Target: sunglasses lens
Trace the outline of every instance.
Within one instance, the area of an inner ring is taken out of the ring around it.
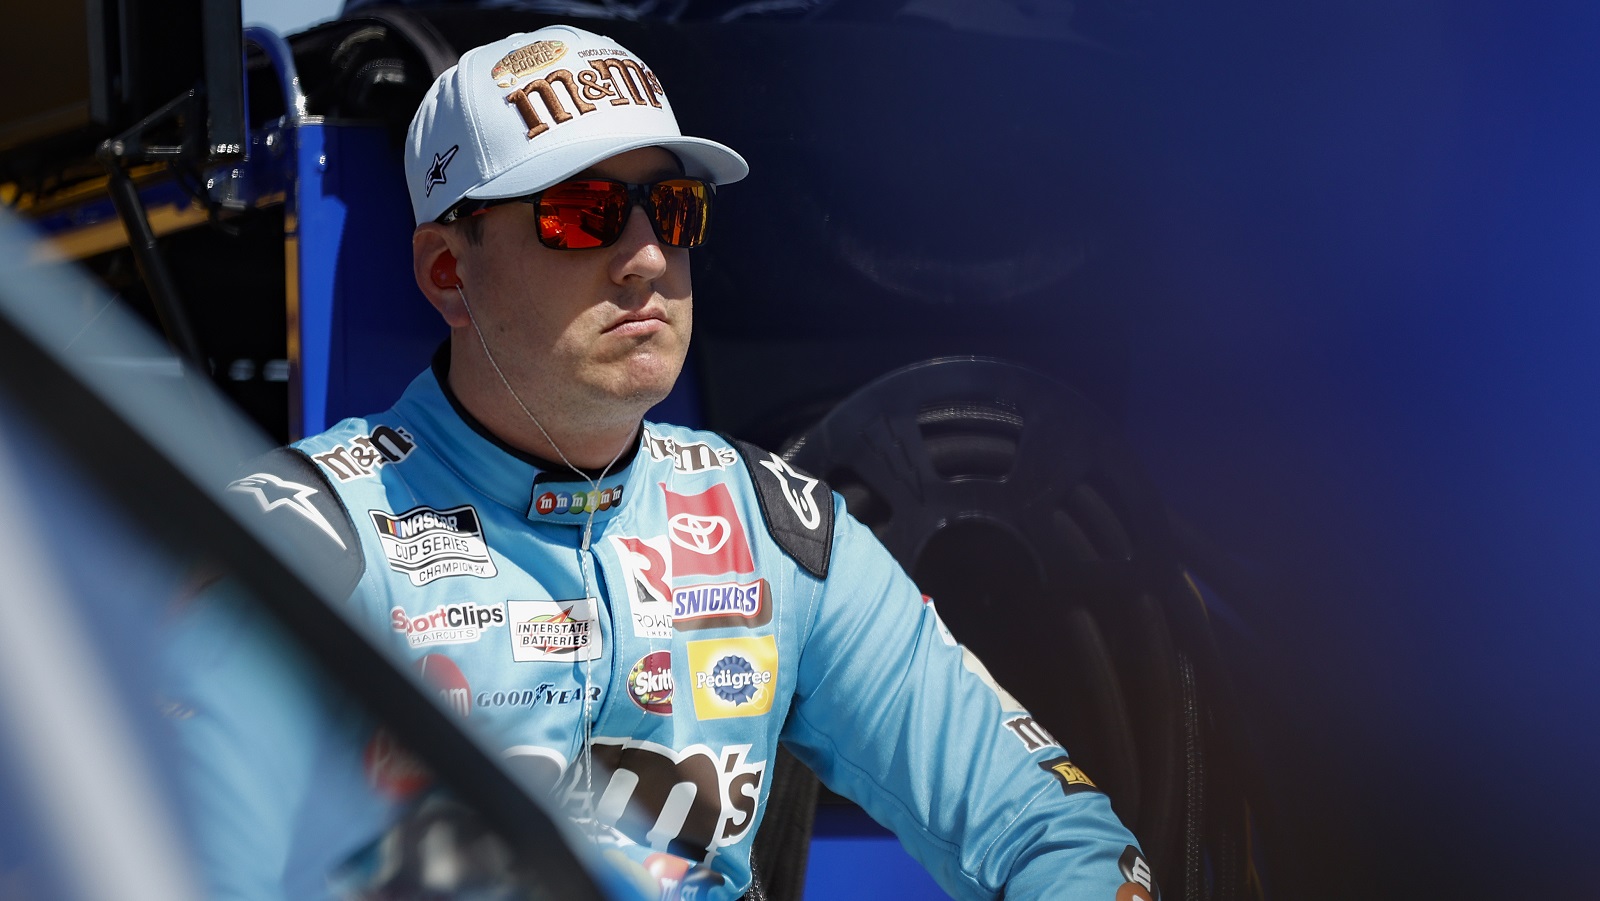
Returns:
[[[537,209],[539,238],[544,245],[556,249],[585,249],[605,246],[615,242],[625,227],[630,204],[626,186],[613,182],[597,180],[578,180],[560,183],[546,190],[540,195]]]
[[[625,228],[633,205],[629,187],[619,182],[597,179],[562,182],[538,194],[537,211],[539,240],[547,247],[564,250],[578,250],[609,246],[617,241]],[[658,237],[669,246],[691,248],[703,244],[707,235],[712,188],[703,181],[685,178],[665,180],[649,186],[649,205]]]
[[[707,183],[693,179],[671,179],[651,185],[651,202],[658,234],[662,242],[671,246],[686,248],[696,247],[704,243],[708,230],[711,190]]]

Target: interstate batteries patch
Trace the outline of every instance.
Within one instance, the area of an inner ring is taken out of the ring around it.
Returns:
[[[596,605],[591,598],[556,601],[507,600],[506,607],[514,661],[520,662],[556,661],[561,662],[592,660],[602,656],[601,636],[596,621]]]
[[[391,569],[407,574],[412,584],[419,587],[441,578],[460,575],[488,578],[496,575],[496,569],[490,557],[478,515],[471,505],[442,510],[421,506],[397,515],[375,510],[369,512]]]

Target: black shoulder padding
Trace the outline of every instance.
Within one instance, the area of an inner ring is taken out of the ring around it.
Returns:
[[[281,447],[241,464],[238,477],[227,486],[226,495],[236,510],[264,525],[279,540],[272,542],[310,567],[312,577],[327,580],[323,587],[333,596],[343,598],[353,590],[365,571],[365,562],[355,525],[341,499],[319,469],[307,457],[292,448]]]
[[[744,442],[730,439],[744,461],[755,488],[759,504],[771,536],[788,555],[808,571],[821,579],[827,576],[830,558],[833,528],[833,506],[831,489],[824,483],[793,468],[779,455]]]

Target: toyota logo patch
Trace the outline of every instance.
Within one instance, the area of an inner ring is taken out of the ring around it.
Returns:
[[[725,546],[731,534],[731,529],[723,517],[705,517],[681,512],[669,520],[669,538],[676,545],[689,551],[704,555],[714,554]]]

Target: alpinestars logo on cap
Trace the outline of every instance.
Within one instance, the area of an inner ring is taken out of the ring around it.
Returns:
[[[447,183],[445,170],[459,150],[459,145],[453,145],[443,154],[435,154],[432,162],[426,174],[425,196],[431,196],[431,191],[434,186]]]

